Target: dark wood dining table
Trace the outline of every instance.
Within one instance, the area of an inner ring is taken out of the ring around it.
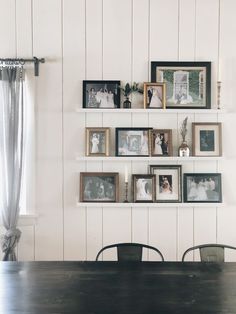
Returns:
[[[193,262],[146,262],[136,263],[130,262],[126,263],[110,262],[0,262],[0,314],[56,314],[65,313],[88,314],[157,314],[177,313],[181,314],[236,313],[236,263],[224,263],[220,264]]]

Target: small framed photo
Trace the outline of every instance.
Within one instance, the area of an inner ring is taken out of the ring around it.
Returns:
[[[149,156],[150,152],[149,137],[149,132],[152,128],[116,128],[116,156]]]
[[[85,80],[87,81],[83,81],[83,108],[90,108],[109,109],[120,108],[120,81],[115,81],[93,80]]]
[[[184,173],[184,202],[197,202],[195,203],[206,202],[210,203],[213,202],[222,202],[222,195],[221,178],[221,174],[217,173]]]
[[[151,61],[151,82],[166,82],[166,108],[186,108],[205,109],[211,107],[211,62],[179,62]]]
[[[182,169],[181,165],[150,165],[150,173],[155,175],[156,179],[156,202],[182,202]]]
[[[86,130],[86,156],[109,156],[109,146],[110,132],[110,128],[103,128],[101,127],[97,128],[87,127]]]
[[[155,175],[149,174],[134,174],[133,173],[132,178],[133,196],[134,202],[155,202]]]
[[[163,83],[144,83],[144,108],[151,109],[165,109],[166,101],[166,96],[165,83],[161,82]]]
[[[110,172],[80,172],[80,202],[118,202],[119,194],[119,174]]]
[[[192,126],[192,134],[193,152],[193,156],[222,156],[222,128],[221,123],[193,123]]]
[[[162,157],[168,156],[172,156],[172,130],[170,129],[154,129],[150,131],[151,153],[151,156],[164,156]]]

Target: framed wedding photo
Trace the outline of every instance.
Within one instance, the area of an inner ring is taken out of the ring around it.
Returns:
[[[192,123],[192,134],[193,152],[193,156],[197,156],[201,157],[206,156],[222,156],[222,127],[221,123],[216,123],[208,122],[210,123],[203,122],[205,123]]]
[[[211,62],[179,62],[151,61],[151,82],[166,82],[166,108],[185,108],[206,109],[211,107]]]
[[[103,128],[101,127],[97,128],[87,127],[86,130],[86,156],[109,156],[109,146],[110,132],[110,128]]]
[[[80,202],[118,202],[119,194],[119,174],[110,172],[80,172]]]
[[[170,129],[154,129],[150,131],[151,153],[151,156],[160,156],[164,157],[168,156],[172,156],[172,130]]]
[[[104,109],[109,109],[120,108],[120,81],[115,81],[93,80],[84,80],[83,83],[83,108],[88,108],[95,109],[93,108]]]
[[[209,203],[213,202],[222,202],[222,195],[221,178],[221,174],[217,173],[184,173],[184,202],[198,203],[205,202]]]
[[[171,203],[176,202],[182,202],[182,169],[181,165],[149,165],[150,173],[155,175],[156,179],[156,202]]]
[[[149,137],[149,132],[152,128],[116,128],[116,156],[149,156],[150,152]]]
[[[149,109],[165,109],[166,102],[166,98],[165,83],[144,83],[144,88],[143,86],[144,94],[144,108]]]
[[[148,202],[155,202],[155,175],[149,174],[133,174],[132,176],[133,198],[134,202],[141,202],[139,203]]]

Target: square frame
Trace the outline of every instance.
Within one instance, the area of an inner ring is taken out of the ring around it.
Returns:
[[[115,132],[116,142],[115,152],[116,156],[125,157],[127,156],[132,157],[146,157],[150,155],[150,138],[149,133],[152,128],[116,128]]]
[[[116,80],[84,80],[83,83],[83,108],[94,109],[111,109],[120,108],[120,81]]]
[[[166,82],[166,108],[180,109],[184,109],[188,108],[193,109],[207,109],[211,108],[211,62],[184,62],[176,61],[172,62],[168,61],[151,61],[151,82]]]
[[[221,177],[221,173],[184,173],[184,202],[189,203],[222,203],[222,194]]]
[[[152,129],[150,132],[151,153],[151,156],[157,156],[166,157],[171,156],[173,155],[172,138],[172,130],[170,129]],[[167,138],[167,140],[164,139]]]
[[[100,127],[96,128],[90,127],[86,127],[85,131],[86,143],[86,156],[109,156],[110,130],[110,128],[106,128]],[[102,136],[103,132],[104,134],[104,139]]]
[[[149,167],[150,173],[155,175],[156,179],[156,202],[163,203],[181,203],[182,201],[182,166],[180,165],[149,165]]]
[[[158,82],[158,83],[149,82],[145,82],[143,86],[144,98],[144,108],[147,109],[165,109],[166,107],[166,85],[163,81],[163,83]]]
[[[119,198],[119,173],[107,172],[80,172],[80,202],[108,202],[118,202]]]
[[[133,174],[132,177],[132,189],[133,199],[135,203],[151,203],[155,202],[155,193],[156,189],[155,184],[155,175],[151,174]]]
[[[192,123],[192,134],[193,152],[193,156],[203,157],[208,156],[222,156],[222,124],[217,122],[200,122],[202,123],[195,122],[197,123]]]

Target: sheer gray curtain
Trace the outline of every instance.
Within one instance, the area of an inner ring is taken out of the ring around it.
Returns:
[[[3,260],[8,261],[12,261],[16,260],[15,248],[21,236],[21,231],[17,227],[19,215],[19,204],[21,188],[23,153],[23,101],[23,69],[19,67],[12,68],[8,67],[0,67],[0,177],[0,208],[2,216],[2,221],[6,231],[4,235],[1,238],[2,249],[4,254]]]

